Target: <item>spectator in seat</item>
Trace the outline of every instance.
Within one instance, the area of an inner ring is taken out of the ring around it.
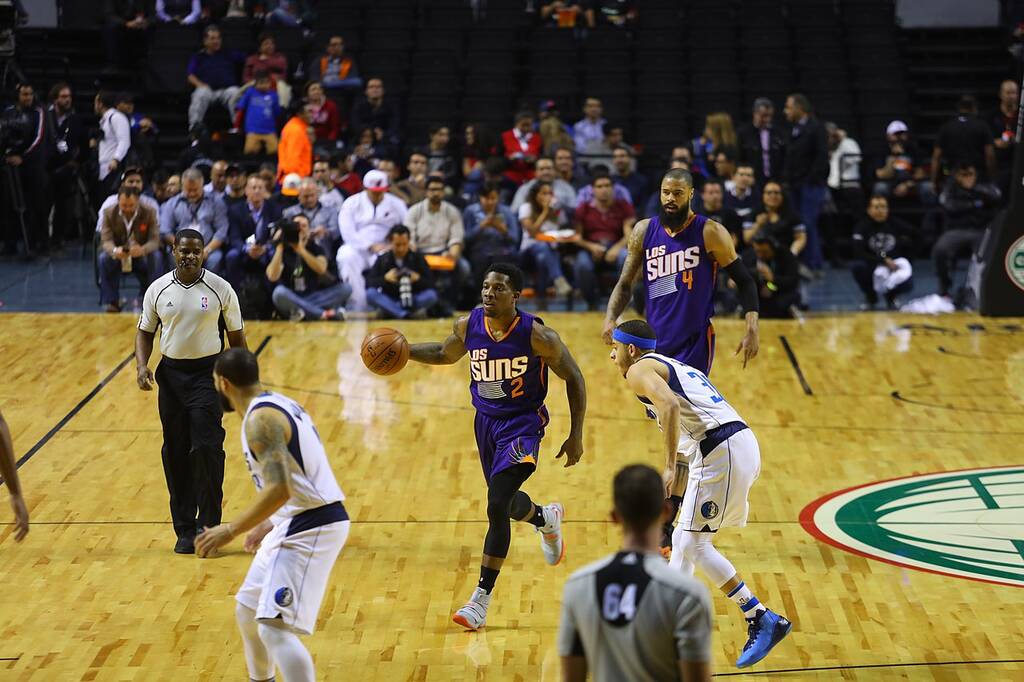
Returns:
[[[163,206],[160,218],[160,230],[164,241],[171,240],[179,230],[187,228],[196,229],[203,235],[205,268],[216,274],[220,274],[223,255],[221,248],[228,238],[228,224],[226,207],[222,199],[204,191],[202,172],[195,168],[190,168],[182,173],[182,193]]]
[[[793,125],[787,149],[784,175],[794,210],[799,213],[806,228],[806,249],[802,247],[793,254],[803,253],[804,264],[812,271],[821,271],[823,267],[822,247],[818,232],[818,219],[823,206],[829,173],[828,142],[825,129],[813,115],[810,102],[804,95],[797,93],[787,97],[785,108],[786,119]]]
[[[154,150],[157,145],[160,131],[149,116],[135,110],[134,97],[129,93],[121,92],[117,97],[117,109],[128,118],[130,127],[131,146],[129,152],[129,157],[137,164],[148,170],[156,166]]]
[[[579,206],[585,203],[590,202],[593,198],[593,184],[587,184],[579,189],[575,198],[574,206]],[[633,205],[632,198],[628,189],[623,185],[617,183],[613,185],[613,192],[615,200],[624,200]],[[609,167],[602,164],[597,164],[590,167],[591,177],[599,175],[608,175],[610,171]]]
[[[518,212],[521,206],[525,203],[530,192],[537,182],[546,182],[552,185],[553,190],[560,206],[570,214],[577,204],[577,193],[571,185],[556,174],[554,161],[549,157],[540,157],[536,163],[536,177],[520,186],[517,190],[511,203],[512,212]]]
[[[155,13],[159,23],[171,23],[181,25],[192,25],[200,20],[202,9],[200,0],[155,0]]]
[[[228,210],[228,249],[225,258],[225,268],[226,278],[236,290],[241,288],[244,279],[248,276],[262,276],[269,248],[271,235],[270,226],[282,218],[282,211],[278,204],[269,198],[265,184],[258,174],[253,174],[246,177],[244,202],[236,203]]]
[[[191,96],[188,118],[190,130],[201,124],[211,103],[219,103],[229,108],[239,93],[238,80],[238,69],[243,56],[236,52],[223,50],[221,32],[217,26],[211,25],[205,29],[203,39],[203,49],[192,57],[188,65],[187,78],[189,84],[193,89]]]
[[[789,250],[795,255],[799,255],[807,243],[806,227],[791,209],[779,183],[769,180],[762,192],[762,208],[750,228],[744,230],[744,241],[750,245],[755,237],[762,234],[772,238],[778,246]]]
[[[326,160],[319,158],[314,161],[312,173],[312,178],[317,187],[319,194],[319,202],[325,207],[329,208],[335,212],[335,216],[348,193],[343,193],[333,182],[330,163]],[[333,261],[333,256],[328,259]]]
[[[495,143],[490,132],[486,127],[476,123],[468,123],[464,128],[461,155],[461,171],[464,182],[462,189],[463,197],[467,204],[473,202],[480,188],[484,183],[484,162],[494,154]]]
[[[357,131],[368,126],[373,132],[373,138],[375,143],[397,148],[400,142],[400,129],[399,110],[397,104],[386,98],[383,81],[379,78],[370,78],[366,83],[365,96],[356,102],[353,108],[351,116],[351,125]]]
[[[738,162],[752,164],[758,186],[763,186],[767,180],[781,180],[784,166],[786,140],[782,133],[773,126],[774,106],[770,99],[762,97],[754,101],[752,115],[752,123],[741,126],[737,131],[738,145]]]
[[[889,152],[881,166],[875,170],[875,181],[872,194],[899,199],[917,198],[925,205],[934,205],[936,198],[933,187],[927,179],[927,175],[922,162],[910,137],[910,132],[904,121],[894,120],[887,125],[886,134]]]
[[[614,172],[612,176],[613,183],[627,189],[634,206],[643,206],[647,201],[650,190],[650,183],[647,177],[635,171],[635,162],[631,148],[626,145],[620,145],[613,150],[612,161]]]
[[[247,176],[239,165],[232,163],[227,166],[225,172],[227,187],[222,198],[229,212],[234,205],[244,202],[246,199],[246,195],[245,191],[247,182]]]
[[[276,7],[267,12],[265,16],[266,23],[268,27],[281,26],[296,28],[309,25],[315,17],[301,0],[276,0]]]
[[[332,157],[331,162],[330,179],[333,184],[342,194],[342,200],[362,191],[363,189],[361,177],[357,173],[353,172],[349,164],[348,156],[344,154],[338,154]]]
[[[330,99],[326,97],[322,85],[316,81],[310,81],[305,88],[305,96],[307,104],[311,111],[311,122],[314,129],[315,143],[330,147],[338,140],[341,126],[340,115],[336,104]]]
[[[297,173],[293,172],[287,174],[281,182],[280,191],[276,194],[272,195],[273,199],[278,203],[282,211],[297,204],[301,184],[303,177]]]
[[[759,201],[754,190],[755,176],[754,168],[749,163],[741,162],[737,167],[730,182],[724,185],[724,206],[734,210],[740,219],[744,230],[748,229],[752,226],[754,218],[759,211]]]
[[[427,158],[427,170],[428,174],[442,178],[446,186],[451,187],[458,179],[458,165],[450,149],[450,128],[446,125],[432,125],[428,132],[429,142],[426,150]]]
[[[372,306],[381,312],[381,316],[399,319],[411,318],[418,319],[426,318],[429,309],[438,303],[439,297],[434,287],[433,274],[424,256],[411,248],[410,231],[405,225],[397,224],[387,232],[388,248],[376,261],[367,276],[367,296]]]
[[[863,309],[871,310],[876,306],[880,296],[884,298],[889,309],[897,308],[897,297],[912,290],[913,286],[911,263],[906,257],[911,247],[913,236],[911,227],[902,220],[890,216],[888,198],[876,195],[870,199],[867,209],[867,216],[857,223],[852,234],[852,250],[855,261],[851,266],[851,274],[866,298]]]
[[[478,201],[469,205],[463,213],[464,235],[466,246],[466,254],[471,266],[474,289],[481,286],[488,267],[495,262],[517,262],[519,254],[522,233],[516,217],[510,207],[500,202],[500,185],[495,182],[488,182],[481,187],[478,194]]]
[[[363,179],[364,190],[346,199],[339,213],[338,224],[343,243],[337,254],[338,271],[340,278],[352,287],[351,305],[357,310],[364,311],[367,305],[366,288],[363,272],[372,265],[380,253],[388,249],[387,234],[392,227],[404,223],[407,215],[407,207],[401,199],[388,193],[390,179],[383,171],[374,170],[367,172]]]
[[[582,111],[585,116],[573,126],[573,137],[576,153],[583,153],[591,143],[602,143],[606,137],[603,127],[607,122],[603,117],[603,108],[601,99],[590,97],[585,100]]]
[[[160,248],[158,217],[153,209],[140,203],[140,191],[133,187],[123,186],[118,193],[117,205],[107,209],[102,213],[101,250],[99,257],[99,274],[102,304],[108,312],[120,312],[119,288],[121,273],[132,272],[138,280],[141,291],[146,291],[154,268],[149,257]]]
[[[586,148],[577,151],[587,168],[592,169],[598,166],[611,167],[613,162],[613,149],[624,145],[624,129],[619,123],[607,123],[603,125],[604,137],[601,141],[591,140]]]
[[[605,171],[594,175],[592,179],[593,197],[589,202],[579,205],[575,213],[575,229],[579,239],[577,243],[580,248],[574,258],[574,281],[591,311],[597,310],[599,290],[597,276],[600,271],[610,271],[617,279],[627,256],[626,244],[636,220],[633,205],[627,201],[614,198],[612,178]]]
[[[454,205],[444,200],[446,189],[445,183],[440,177],[430,176],[426,182],[426,199],[411,207],[404,223],[410,230],[412,242],[417,252],[427,256],[442,256],[450,260],[455,269],[437,268],[435,279],[441,279],[445,285],[446,304],[454,309],[458,304],[462,289],[470,275],[470,263],[462,256],[464,247],[464,227],[461,213]]]
[[[522,184],[534,177],[535,163],[541,152],[542,146],[542,139],[539,133],[534,130],[534,118],[532,113],[524,110],[517,113],[514,120],[514,127],[502,133],[502,143],[503,153],[507,161],[505,176],[518,185]]]
[[[830,168],[827,183],[831,197],[826,214],[821,221],[822,250],[832,263],[839,263],[839,257],[837,248],[839,235],[849,235],[854,222],[861,216],[864,203],[863,191],[861,187],[860,168],[862,156],[859,144],[833,122],[825,122],[825,128],[828,136]]]
[[[769,319],[786,319],[794,317],[795,307],[800,303],[799,282],[799,263],[796,256],[769,236],[761,234],[754,238],[749,258],[753,261],[748,267],[753,275],[758,287],[760,316]]]
[[[1019,99],[1019,90],[1017,82],[1013,80],[1005,80],[1000,84],[999,95],[999,104],[997,110],[990,116],[989,121],[992,131],[996,171],[995,182],[1004,196],[1008,195],[1010,182],[1012,177],[1013,156],[1017,130]]]
[[[144,0],[104,0],[102,14],[105,19],[103,31],[103,40],[108,63],[120,65],[131,64],[141,57],[144,52],[148,31],[152,24],[151,6]]]
[[[702,202],[703,206],[702,213],[710,219],[719,223],[725,227],[732,236],[737,252],[741,252],[744,246],[743,235],[743,222],[736,211],[726,206],[724,202],[725,191],[722,183],[716,179],[707,180],[702,189]]]
[[[279,180],[291,173],[297,173],[300,178],[310,176],[312,169],[314,129],[311,125],[312,113],[312,107],[308,104],[302,104],[282,130],[278,151],[278,159],[277,176]]]
[[[158,216],[160,215],[163,205],[179,193],[180,193],[180,175],[170,175],[163,167],[154,172],[151,182],[151,189],[144,192],[141,197],[148,197],[156,202]]]
[[[286,219],[298,216],[304,216],[309,226],[311,238],[320,248],[330,261],[334,260],[340,243],[340,234],[338,226],[338,207],[324,205],[321,200],[320,187],[313,178],[304,178],[300,184],[297,204],[284,210],[283,215]]]
[[[944,214],[945,221],[944,230],[933,248],[932,255],[940,286],[939,295],[950,297],[952,286],[952,269],[958,256],[975,252],[994,215],[1001,198],[999,190],[994,184],[979,182],[977,170],[969,162],[963,162],[955,169],[953,177],[949,178],[939,198],[939,202]]]
[[[319,80],[327,91],[333,94],[349,94],[363,87],[355,58],[346,53],[343,36],[333,35],[328,40],[325,53],[319,57],[308,71],[315,79]]]
[[[557,179],[563,180],[569,184],[577,191],[584,187],[589,185],[589,179],[582,169],[577,167],[575,160],[575,156],[572,150],[564,148],[560,148],[555,151],[553,156],[555,164],[556,175]]]
[[[572,291],[572,287],[566,279],[563,272],[558,248],[555,243],[539,239],[539,235],[555,233],[567,228],[568,222],[567,213],[559,204],[550,182],[539,180],[531,187],[526,200],[519,208],[517,215],[524,232],[521,248],[521,258],[535,268],[535,290],[538,296],[545,296],[549,285],[553,285],[556,293],[560,297],[568,296]]]
[[[568,128],[560,119],[554,102],[549,100],[543,104],[540,113],[540,122],[538,127],[542,140],[542,153],[549,156],[553,156],[556,150],[561,149],[573,150],[575,145]]]
[[[734,153],[729,150],[721,150],[715,153],[714,166],[714,173],[713,177],[719,181],[725,189],[731,188],[732,178],[735,173],[737,168]]]
[[[287,83],[288,73],[288,63],[285,55],[277,51],[275,38],[270,33],[262,33],[258,39],[258,49],[256,54],[251,55],[246,58],[243,69],[243,89],[253,86],[259,74],[264,73],[270,76],[273,88],[277,93],[281,108],[286,108],[290,105],[292,94],[291,86]]]
[[[735,154],[738,144],[738,140],[731,116],[725,112],[713,112],[706,116],[704,129],[702,135],[694,139],[691,144],[693,155],[693,169],[706,178],[715,177],[715,159],[718,152],[725,151],[730,154]]]
[[[500,189],[500,195],[501,203],[506,204],[510,203],[515,194],[518,190],[518,186],[505,175],[505,170],[507,166],[506,161],[502,156],[492,156],[485,161],[483,178],[485,183],[495,183]]]
[[[613,26],[619,28],[628,28],[634,24],[638,14],[635,0],[592,0],[590,11],[594,16],[593,23],[598,26]]]
[[[133,166],[125,169],[119,176],[118,188],[125,187],[136,189],[141,193],[144,189],[145,184],[142,168]],[[101,232],[104,212],[118,204],[118,193],[114,193],[105,198],[99,209],[95,232]],[[139,201],[143,206],[157,212],[158,218],[160,205],[157,200],[145,194],[140,194]]]
[[[116,109],[116,97],[110,91],[99,91],[94,99],[94,111],[100,117],[99,124],[101,136],[97,146],[98,164],[98,175],[102,196],[114,194],[120,177],[120,166],[127,156],[131,146],[130,122],[126,116]],[[22,186],[33,186],[23,181]],[[21,86],[19,94],[27,89]]]
[[[344,306],[352,291],[347,284],[337,281],[328,271],[328,259],[310,234],[310,228],[304,216],[299,215],[292,218],[285,218],[277,223],[277,228],[271,238],[273,253],[265,269],[266,278],[273,288],[271,296],[274,306],[281,316],[292,321],[313,320],[323,320],[344,321],[346,312]]]
[[[352,139],[352,151],[348,158],[349,167],[360,177],[370,170],[377,168],[382,160],[391,158],[391,147],[385,143],[375,141],[373,130],[368,127],[363,127],[355,132]]]
[[[272,155],[278,152],[277,120],[282,110],[278,93],[274,90],[270,75],[262,72],[256,75],[254,87],[247,89],[237,103],[236,109],[243,116],[242,127],[245,135],[243,153],[247,155],[267,154]]]
[[[539,14],[542,24],[550,27],[559,28],[594,27],[594,14],[588,3],[572,2],[565,0],[546,0],[540,5]]]
[[[997,173],[995,150],[990,127],[977,117],[977,101],[973,96],[965,95],[958,101],[958,114],[940,128],[933,151],[931,167],[931,176],[932,186],[937,190],[944,185],[940,183],[944,169],[955,169],[963,164],[968,164],[977,170],[984,169],[989,179],[995,178]]]
[[[214,162],[210,167],[210,181],[204,185],[204,192],[211,193],[222,198],[227,188],[227,183],[226,170],[228,166],[228,161],[221,159]]]
[[[390,192],[398,197],[410,207],[419,203],[426,197],[427,178],[429,165],[428,157],[422,151],[415,151],[410,154],[407,166],[408,174],[406,178],[394,184]]]

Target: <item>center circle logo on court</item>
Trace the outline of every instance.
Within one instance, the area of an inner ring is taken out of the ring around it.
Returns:
[[[1006,252],[1005,267],[1008,275],[1013,283],[1024,291],[1024,235],[1015,241]]]
[[[1024,588],[1024,518],[1019,503],[1024,495],[1024,466],[1016,466],[981,468],[913,476],[866,484],[829,494],[814,501],[801,511],[800,524],[817,539],[849,552],[900,566],[945,575]]]

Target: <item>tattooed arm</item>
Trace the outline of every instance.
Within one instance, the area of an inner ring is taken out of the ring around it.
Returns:
[[[286,503],[291,494],[288,469],[290,453],[287,448],[291,435],[291,425],[283,414],[275,408],[264,407],[253,410],[246,423],[246,438],[254,457],[261,463],[263,479],[259,494],[254,502],[232,522],[224,523],[211,529],[206,529],[196,538],[195,546],[198,557],[203,558],[241,534],[263,524],[275,512]]]
[[[644,238],[649,225],[649,220],[640,220],[633,228],[629,235],[627,245],[627,256],[620,276],[609,298],[602,337],[609,346],[612,342],[611,335],[617,323],[618,318],[625,310],[631,300],[633,285],[641,269],[644,258],[643,249]]]
[[[454,364],[467,353],[464,343],[469,317],[464,317],[456,320],[451,333],[443,343],[426,343],[410,344],[410,359],[424,364],[441,365],[447,365]]]

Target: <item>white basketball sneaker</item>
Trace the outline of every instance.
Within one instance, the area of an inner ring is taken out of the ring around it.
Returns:
[[[565,544],[561,529],[562,521],[564,517],[564,507],[559,503],[553,503],[543,507],[542,511],[545,521],[545,526],[537,529],[541,536],[541,546],[546,563],[553,566],[559,564],[565,556]]]
[[[475,631],[484,626],[489,605],[492,595],[487,593],[481,588],[477,587],[474,591],[469,601],[453,615],[452,620],[467,629]]]

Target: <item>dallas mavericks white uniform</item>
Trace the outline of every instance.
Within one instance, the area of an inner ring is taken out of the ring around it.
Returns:
[[[761,472],[759,447],[755,437],[739,415],[702,372],[672,358],[656,353],[648,353],[640,360],[660,362],[669,369],[669,388],[681,399],[681,432],[677,452],[687,460],[689,470],[686,491],[675,523],[687,530],[713,532],[722,527],[745,527],[748,513],[748,491]],[[657,419],[652,404],[646,397],[637,396],[647,407],[647,414]],[[691,447],[695,440],[699,447]]]
[[[236,597],[238,602],[256,611],[257,619],[280,619],[293,630],[306,635],[312,634],[333,565],[348,536],[350,521],[343,504],[344,496],[332,472],[319,435],[310,417],[299,404],[280,394],[265,392],[252,401],[243,420],[241,435],[242,450],[258,491],[263,487],[263,465],[248,448],[245,426],[250,414],[257,409],[276,409],[287,417],[292,434],[288,447],[287,473],[293,495],[271,518],[274,528],[262,541],[243,584]]]

